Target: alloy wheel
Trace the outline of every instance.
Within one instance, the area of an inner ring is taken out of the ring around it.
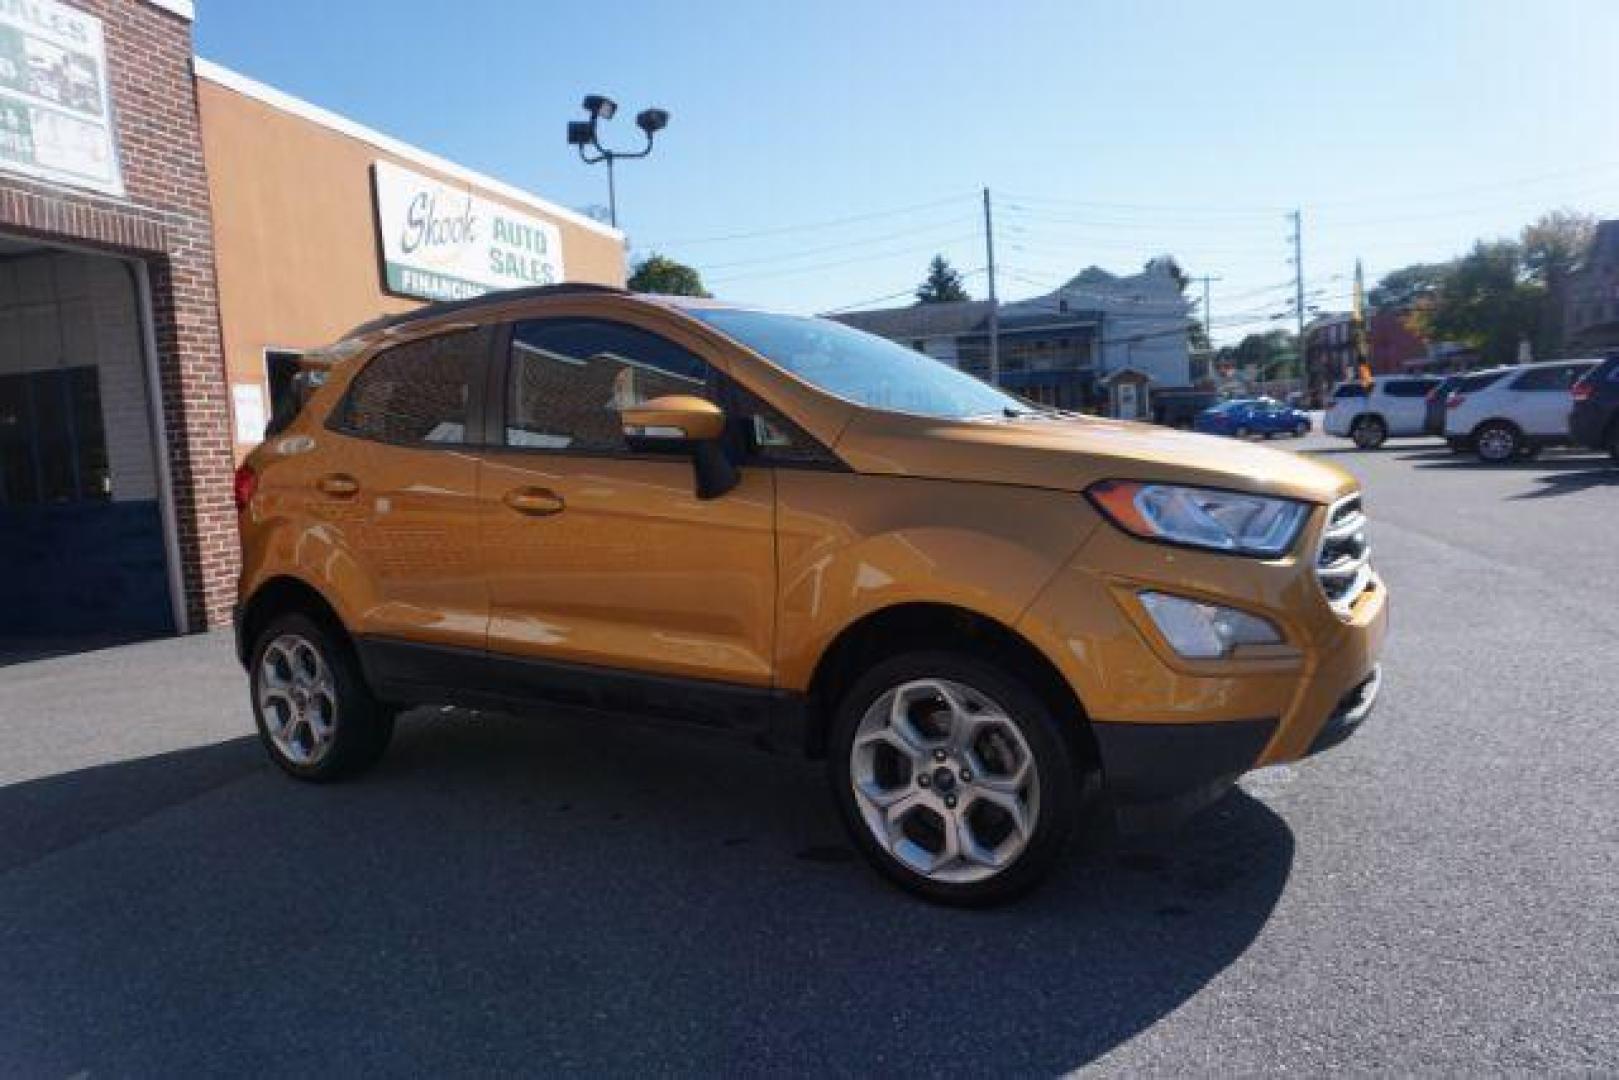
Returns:
[[[1493,426],[1480,433],[1476,445],[1479,456],[1487,461],[1494,462],[1507,461],[1517,450],[1517,440],[1511,431],[1502,426]]]
[[[997,703],[971,687],[958,682],[930,678],[906,682],[879,695],[863,715],[852,742],[849,777],[861,816],[875,841],[900,864],[932,881],[962,884],[986,880],[1012,865],[1028,846],[1040,817],[1039,778],[1032,750],[1018,726]]]
[[[288,761],[301,766],[317,765],[330,751],[337,728],[338,717],[336,688],[330,669],[317,646],[300,634],[288,633],[276,637],[263,651],[258,674],[257,702],[272,744]]]

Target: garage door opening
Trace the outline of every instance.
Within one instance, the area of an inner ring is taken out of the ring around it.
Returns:
[[[149,330],[139,266],[115,258],[67,251],[0,235],[0,637],[9,642],[79,638],[110,640],[175,632],[176,613],[164,461],[158,457]]]

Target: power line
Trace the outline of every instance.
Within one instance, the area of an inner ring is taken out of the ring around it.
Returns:
[[[873,236],[810,249],[804,249],[783,255],[762,256],[719,263],[698,263],[699,268],[705,273],[734,267],[785,262],[835,251],[844,250],[937,231],[948,228],[957,228],[974,220],[959,218],[932,223],[878,236]]]
[[[817,229],[831,228],[889,217],[894,217],[976,198],[977,192],[967,194],[959,194],[936,200],[888,210],[870,212],[844,217],[737,233],[703,237],[666,240],[660,245],[648,245],[671,247],[727,242],[737,240],[780,235]]]
[[[839,314],[849,312],[872,305],[886,302],[904,297],[915,297],[916,287],[915,286],[895,292],[828,309],[821,313],[827,315]],[[959,272],[960,277],[964,280],[985,272],[985,267],[979,267]]]
[[[976,232],[966,235],[888,251],[862,254],[834,261],[761,273],[724,276],[713,279],[716,284],[739,281],[752,281],[808,274],[861,262],[885,259],[931,251],[935,252],[976,239]]]

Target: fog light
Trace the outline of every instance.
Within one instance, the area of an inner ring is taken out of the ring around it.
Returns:
[[[1277,628],[1268,620],[1235,609],[1156,592],[1147,591],[1139,594],[1140,601],[1161,633],[1180,656],[1190,659],[1219,659],[1227,657],[1239,646],[1277,644],[1283,640]]]

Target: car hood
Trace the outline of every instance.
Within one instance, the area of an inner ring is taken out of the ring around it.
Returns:
[[[1149,424],[1082,417],[1055,419],[1040,417],[1007,420],[957,421],[857,410],[836,444],[837,454],[854,469],[865,473],[961,480],[1079,491],[1100,480],[1113,479],[1172,482],[1279,495],[1326,504],[1358,489],[1358,482],[1344,469],[1315,457],[1224,438],[1174,430]]]

